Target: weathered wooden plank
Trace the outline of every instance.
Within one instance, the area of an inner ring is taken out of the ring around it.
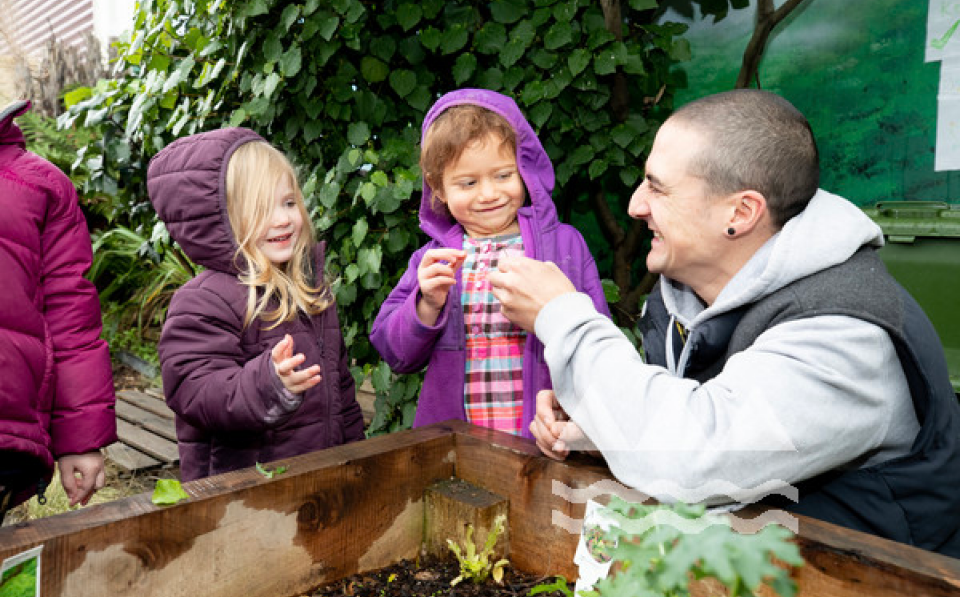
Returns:
[[[152,504],[148,493],[0,530],[0,560],[38,544],[44,544],[41,587],[44,597],[135,595],[139,597],[236,597],[278,597],[300,595],[321,584],[358,572],[384,567],[397,559],[416,557],[422,536],[424,487],[453,474],[454,452],[449,428],[435,427],[390,435],[284,460],[287,471],[269,480],[252,468],[183,484],[191,499],[163,509]]]
[[[174,419],[175,415],[162,399],[134,390],[127,390],[117,391],[117,399],[128,402],[157,415],[165,418]]]
[[[425,489],[424,542],[426,553],[444,558],[451,556],[451,550],[447,541],[451,540],[463,550],[470,540],[479,549],[483,548],[498,516],[508,517],[508,503],[506,499],[485,489],[458,478],[450,478],[439,481]],[[505,521],[502,534],[498,537],[490,563],[495,562],[509,553],[509,523]]]
[[[164,438],[173,442],[177,441],[175,426],[172,419],[160,416],[127,402],[119,399],[116,403],[116,410],[117,416],[130,423],[148,430]]]
[[[105,449],[106,456],[120,467],[126,471],[132,472],[161,465],[161,462],[126,445],[121,442],[115,442]]]
[[[121,442],[131,447],[165,463],[173,463],[179,461],[179,454],[177,444],[134,425],[122,419],[118,418],[116,422],[118,436]]]

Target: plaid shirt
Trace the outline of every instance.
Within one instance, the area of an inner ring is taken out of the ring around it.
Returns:
[[[492,294],[486,273],[496,270],[499,259],[509,253],[523,254],[523,243],[519,233],[491,238],[476,238],[464,237],[463,247],[467,254],[462,270],[463,291],[462,296],[466,342],[466,381],[464,391],[465,410],[468,422],[518,435],[521,431],[523,408],[523,355],[527,333],[505,318],[500,311],[500,304]]]

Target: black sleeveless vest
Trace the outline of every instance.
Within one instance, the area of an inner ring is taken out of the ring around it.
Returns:
[[[773,503],[791,511],[955,557],[960,557],[960,406],[949,380],[948,368],[938,336],[920,306],[888,273],[874,250],[865,247],[844,263],[801,279],[758,301],[714,318],[690,331],[687,342],[690,353],[682,376],[704,382],[718,374],[730,356],[751,346],[761,332],[786,321],[821,315],[846,315],[883,327],[892,339],[908,382],[916,414],[921,428],[908,454],[870,467],[827,473],[799,484],[799,502],[784,500]],[[677,335],[667,333],[670,318],[657,285],[649,296],[640,326],[647,363],[666,366],[665,340]],[[673,354],[681,354],[678,345]]]

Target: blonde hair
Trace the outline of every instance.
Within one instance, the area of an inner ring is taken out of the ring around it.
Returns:
[[[332,303],[331,291],[319,275],[314,283],[312,255],[316,240],[293,167],[284,155],[268,143],[261,141],[252,141],[242,145],[232,155],[227,168],[226,183],[227,208],[230,225],[239,246],[233,260],[242,269],[238,279],[249,288],[244,328],[257,318],[272,323],[266,329],[294,320],[300,311],[310,316],[320,313]],[[286,263],[278,265],[270,261],[257,246],[257,241],[268,227],[276,202],[276,188],[286,177],[289,181],[304,224],[295,244],[292,258]],[[268,310],[272,303],[277,305],[274,309]]]

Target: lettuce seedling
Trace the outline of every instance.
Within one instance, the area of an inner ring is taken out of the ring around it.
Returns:
[[[183,489],[180,482],[174,479],[160,479],[156,481],[151,500],[155,505],[173,505],[184,499],[188,499],[190,497]]]
[[[476,584],[484,583],[490,575],[499,585],[502,581],[504,567],[510,563],[507,559],[501,559],[494,563],[490,562],[494,547],[500,535],[504,532],[506,516],[501,514],[494,519],[494,525],[488,533],[483,550],[477,552],[477,547],[473,540],[473,526],[468,523],[463,551],[453,540],[447,539],[447,543],[459,562],[460,568],[460,575],[450,582],[452,587],[467,578]]]

